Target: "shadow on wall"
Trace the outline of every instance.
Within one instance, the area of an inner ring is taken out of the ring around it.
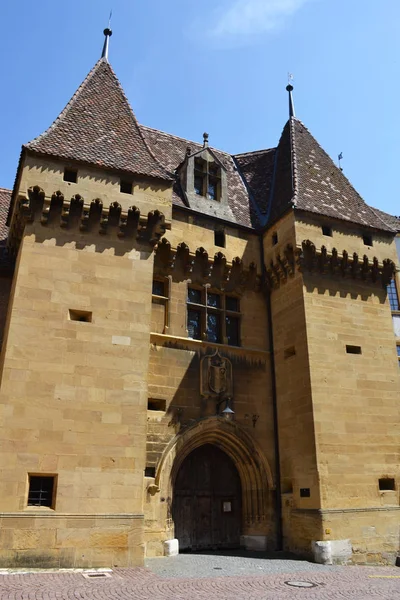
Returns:
[[[378,298],[380,304],[385,304],[387,299],[387,291],[380,281],[373,282],[369,281],[354,280],[350,276],[344,277],[340,275],[333,277],[329,274],[316,274],[305,272],[303,275],[303,279],[307,292],[311,294],[316,293],[334,298],[350,298],[353,300],[360,300],[366,302],[373,296]]]

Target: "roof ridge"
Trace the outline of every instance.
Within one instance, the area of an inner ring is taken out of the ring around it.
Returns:
[[[29,148],[30,145],[37,142],[44,138],[57,124],[61,122],[77,99],[82,91],[90,81],[94,74],[97,69],[102,62],[107,62],[105,58],[100,58],[95,64],[86,76],[68,102],[63,109],[58,115],[47,129],[39,135],[34,138],[22,146]]]
[[[0,192],[7,192],[12,193],[12,190],[8,188],[0,187]]]
[[[267,152],[271,152],[276,150],[276,147],[272,147],[274,148],[269,148],[261,149],[253,151],[245,152],[234,154],[231,156],[237,157],[241,157],[250,156],[258,154],[266,153]]]
[[[291,140],[293,140],[293,167],[295,194],[294,199],[295,199],[294,206],[301,209],[301,205],[299,208],[299,201],[300,199],[297,194],[301,182],[299,179],[299,170],[296,156],[297,152],[297,146],[295,124],[299,124],[310,137],[318,150],[320,152],[325,156],[339,178],[342,179],[354,195],[354,201],[358,211],[363,211],[372,215],[378,219],[378,223],[374,225],[369,224],[370,227],[379,229],[379,222],[383,225],[383,230],[395,232],[394,228],[385,222],[382,218],[377,215],[373,209],[363,198],[348,178],[343,172],[335,163],[331,157],[321,145],[317,139],[313,135],[305,124],[299,119],[295,117],[289,118],[291,130]]]
[[[292,175],[292,186],[293,190],[292,205],[293,207],[297,207],[299,175],[298,172],[297,157],[295,130],[293,126],[293,122],[298,119],[295,117],[289,117],[289,132],[291,152],[291,156],[292,168],[291,167]]]
[[[390,227],[392,229],[382,218],[377,215],[373,209],[364,199],[351,182],[347,176],[343,172],[335,163],[332,158],[319,142],[313,135],[306,125],[301,120],[296,117],[290,117],[291,124],[297,121],[307,132],[313,139],[317,145],[321,152],[325,154],[332,164],[335,169],[343,178],[355,193],[358,201],[364,206],[368,209],[372,211],[374,215],[378,217],[380,222],[386,227]],[[296,151],[295,144],[296,146],[295,131],[293,126],[294,155],[293,158],[293,168],[295,179],[295,185],[297,189],[298,177],[297,167],[296,160]],[[297,204],[297,198],[295,201],[295,207]]]
[[[385,211],[380,211],[380,209],[376,209],[376,208],[369,205],[367,205],[373,212],[378,219],[387,227],[389,227],[395,231],[394,227],[384,220],[379,213],[379,212],[383,212]],[[389,213],[385,213],[389,216],[393,218],[399,219],[399,223],[400,221],[400,217],[396,217],[395,215],[389,215]]]
[[[108,66],[124,98],[125,99],[130,110],[131,117],[135,126],[137,127],[140,136],[147,150],[152,157],[159,166],[169,177],[169,178],[174,179],[173,175],[168,172],[152,151],[144,137],[141,128],[133,110],[129,100],[118,78],[111,65],[106,58],[99,60],[104,60]]]
[[[143,129],[154,132],[159,133],[170,138],[197,145],[201,148],[203,148],[203,143],[199,142],[171,134],[167,132],[138,123],[140,129]],[[225,155],[232,158],[235,155],[225,151],[217,148],[210,145],[208,148],[217,152]]]
[[[81,98],[85,100],[85,94],[90,94],[91,90],[91,83],[97,84],[97,78],[108,77],[110,84],[115,91],[125,108],[126,127],[130,130],[132,136],[137,138],[138,143],[142,146],[143,157],[147,156],[148,168],[147,175],[158,178],[172,181],[175,177],[160,162],[151,149],[144,136],[130,103],[118,78],[112,67],[105,57],[101,57],[87,75],[64,108],[50,126],[41,134],[23,146],[26,150],[47,154],[55,155],[59,154],[45,148],[44,153],[41,148],[42,144],[46,145],[51,138],[53,133],[57,137],[57,131],[68,125],[70,115],[77,111],[82,115],[80,103]],[[91,164],[96,164],[96,161],[84,158],[81,156],[75,160]],[[137,170],[138,173],[146,174],[146,168]],[[115,164],[111,167],[124,169]]]
[[[301,120],[296,117],[291,117],[291,120],[296,121],[306,130],[308,134],[312,137],[319,148],[329,159],[332,163],[335,168],[343,177],[355,192],[358,197],[362,202],[364,204],[370,208],[369,206],[362,197],[354,186],[341,169],[339,169],[329,154],[328,154],[308,128]]]

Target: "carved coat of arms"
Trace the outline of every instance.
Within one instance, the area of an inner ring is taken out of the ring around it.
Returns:
[[[232,364],[230,360],[220,355],[218,350],[212,355],[205,356],[201,361],[201,371],[200,375],[201,389],[201,395],[205,397],[217,397],[221,399],[227,397],[232,397],[233,391]]]

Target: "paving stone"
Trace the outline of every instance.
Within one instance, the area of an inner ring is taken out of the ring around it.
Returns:
[[[148,568],[136,568],[107,570],[108,577],[84,578],[84,572],[71,571],[17,572],[0,573],[0,600],[66,600],[78,598],[84,600],[270,600],[301,599],[314,600],[393,600],[400,599],[400,569],[386,567],[336,567],[319,565],[281,557],[270,558],[251,556],[193,555],[181,555],[177,557],[146,560]],[[303,588],[294,586],[289,583],[303,584]]]

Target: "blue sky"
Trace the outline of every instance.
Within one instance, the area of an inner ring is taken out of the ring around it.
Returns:
[[[186,138],[201,141],[203,131],[209,131],[211,145],[233,153],[275,146],[288,116],[286,85],[288,71],[294,75],[296,113],[334,160],[342,151],[344,172],[369,204],[395,214],[400,214],[397,180],[400,136],[398,115],[400,37],[398,31],[400,20],[400,2],[396,0],[226,0],[150,0],[143,2],[128,0],[71,0],[67,3],[50,0],[4,0],[2,6],[2,34],[0,44],[2,63],[2,92],[0,98],[0,129],[2,136],[0,168],[0,186],[12,187],[21,145],[45,130],[64,106],[100,55],[109,12],[113,9],[110,60],[140,122]]]

